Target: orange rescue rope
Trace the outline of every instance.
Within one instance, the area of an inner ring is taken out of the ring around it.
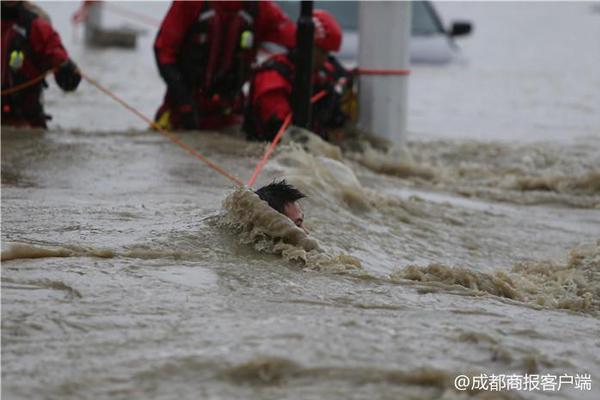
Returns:
[[[2,96],[8,95],[30,87],[35,85],[45,79],[47,75],[56,71],[59,67],[55,67],[46,71],[35,78],[31,80],[18,85],[13,86],[1,91]]]
[[[356,67],[353,72],[358,75],[408,75],[412,72],[407,69],[369,69]]]
[[[241,181],[228,173],[223,169],[181,141],[176,135],[160,126],[124,101],[109,90],[101,85],[96,81],[80,71],[82,77],[91,84],[103,92],[143,120],[170,140],[182,148],[191,155],[202,161],[208,166],[233,182],[240,187],[244,185]],[[248,183],[248,188],[253,185],[275,149],[292,120],[292,116],[290,112],[286,117],[279,130],[256,167],[251,178]],[[125,16],[156,26],[160,26],[160,21],[142,14],[131,11],[111,3],[106,3],[112,10]],[[407,69],[369,69],[356,67],[352,72],[358,75],[408,75],[412,72]],[[3,90],[1,94],[6,95],[25,89],[36,84],[41,81],[49,74],[57,69],[53,68],[33,79],[22,84]],[[322,91],[311,97],[311,103],[314,103],[326,95],[326,91]]]
[[[257,165],[254,171],[252,176],[248,182],[247,186],[252,187],[266,163],[275,149],[292,120],[292,114],[289,112],[276,135],[265,152],[262,158]],[[326,91],[323,90],[312,96],[311,103],[315,103],[326,95]]]
[[[191,155],[203,162],[209,167],[223,176],[227,178],[238,186],[243,186],[242,182],[215,163],[202,155],[179,139],[175,134],[163,128],[134,108],[116,95],[83,72],[79,71],[83,79],[84,79],[88,82],[120,104],[154,128],[171,141],[179,146]]]

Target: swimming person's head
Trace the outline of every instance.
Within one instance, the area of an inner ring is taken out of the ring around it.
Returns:
[[[308,233],[304,225],[304,214],[300,206],[297,202],[299,200],[306,197],[303,193],[289,184],[284,179],[278,182],[274,181],[270,184],[263,187],[257,190],[256,193],[260,198],[268,203],[275,210],[285,215],[292,220],[294,224]]]

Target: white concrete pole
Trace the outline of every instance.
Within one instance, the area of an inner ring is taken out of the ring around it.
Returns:
[[[374,69],[391,69],[396,70],[409,68],[409,46],[411,27],[411,1],[361,1],[359,7],[359,68]],[[359,126],[372,133],[389,139],[394,142],[399,143],[404,139],[406,129],[408,76],[404,75],[361,75],[359,82]]]
[[[84,29],[84,36],[86,45],[91,46],[96,44],[97,37],[101,29],[102,21],[102,9],[103,5],[101,1],[97,1],[90,4],[88,10],[88,16],[85,22]]]

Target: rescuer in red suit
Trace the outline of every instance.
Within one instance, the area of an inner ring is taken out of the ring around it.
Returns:
[[[344,126],[349,117],[342,111],[341,102],[341,94],[342,88],[351,85],[352,75],[330,53],[340,50],[342,39],[342,30],[333,16],[324,10],[314,10],[313,17],[315,32],[313,54],[313,94],[325,90],[328,94],[312,106],[312,117],[310,130],[329,140],[331,132]],[[250,94],[245,114],[244,129],[249,139],[260,140],[272,140],[287,115],[292,112],[291,101],[292,88],[295,74],[295,63],[296,51],[293,50],[286,54],[279,54],[271,57],[258,68],[251,81]]]
[[[40,11],[30,4],[19,1],[2,1],[1,5],[2,71],[2,91],[27,83],[39,77],[50,69],[56,68],[54,74],[56,83],[65,91],[74,91],[82,80],[75,64],[70,60],[58,34],[51,26],[45,15],[40,15]],[[42,102],[42,91],[47,85],[44,79],[38,83],[21,90],[2,96],[2,125],[23,126],[46,128],[46,121],[51,118],[45,114]]]
[[[258,46],[263,42],[272,42],[288,47],[294,44],[295,25],[276,4],[270,1],[174,1],[163,21],[154,45],[159,71],[167,86],[167,90],[163,103],[156,114],[155,121],[162,127],[174,129],[218,129],[239,122],[244,100],[241,88],[250,76],[250,71],[255,61]]]

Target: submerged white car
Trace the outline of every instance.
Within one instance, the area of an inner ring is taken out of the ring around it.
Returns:
[[[455,37],[469,34],[473,28],[470,22],[460,21],[453,22],[450,29],[446,29],[442,23],[432,3],[428,1],[412,1],[412,27],[410,49],[410,63],[417,63],[440,64],[451,62],[456,56],[459,49],[454,40]],[[314,9],[324,9],[332,13],[341,25],[344,32],[341,51],[336,56],[347,64],[356,64],[358,57],[358,1],[315,1]],[[299,1],[279,1],[278,4],[293,20],[297,20],[300,9]]]

